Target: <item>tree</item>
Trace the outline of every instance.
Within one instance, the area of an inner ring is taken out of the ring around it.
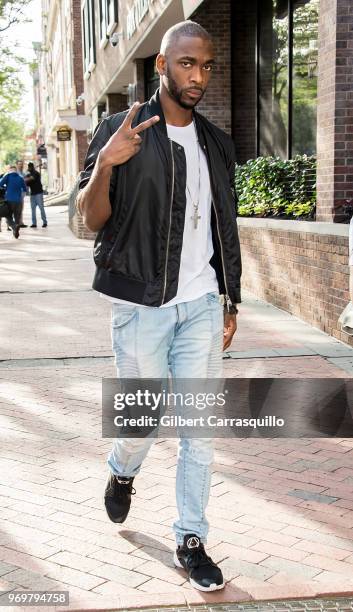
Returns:
[[[14,25],[22,22],[29,21],[28,19],[25,19],[23,9],[28,5],[31,0],[23,0],[20,2],[17,0],[0,0],[0,33],[4,32],[8,30]]]
[[[25,147],[25,121],[19,113],[23,88],[19,73],[21,66],[28,63],[24,58],[17,55],[9,45],[8,35],[12,27],[19,23],[30,21],[24,17],[24,10],[31,0],[0,0],[0,164],[10,164],[23,155]]]
[[[23,157],[25,146],[24,121],[20,118],[12,117],[8,117],[7,121],[0,121],[0,164],[3,165],[14,163],[18,159]]]

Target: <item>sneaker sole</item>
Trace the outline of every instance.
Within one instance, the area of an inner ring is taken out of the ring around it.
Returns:
[[[188,578],[190,583],[195,589],[206,592],[209,592],[223,589],[225,587],[225,583],[223,582],[222,584],[218,585],[214,583],[208,587],[204,587],[195,582],[192,578]],[[176,552],[174,552],[173,560],[174,564],[177,568],[185,569],[180,562],[177,556]]]

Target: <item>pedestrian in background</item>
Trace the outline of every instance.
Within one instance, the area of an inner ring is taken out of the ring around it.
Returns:
[[[28,162],[28,171],[25,176],[25,181],[28,186],[30,190],[30,197],[32,216],[32,223],[31,228],[37,228],[36,207],[38,206],[40,211],[42,222],[42,227],[47,227],[47,220],[45,211],[44,206],[43,193],[43,189],[39,172],[35,170],[33,162]]]
[[[13,165],[9,167],[9,171],[0,181],[0,187],[6,187],[5,196],[5,200],[9,207],[11,215],[7,219],[8,225],[12,228],[13,234],[16,239],[19,237],[20,221],[22,206],[22,193],[27,191],[26,185],[23,178],[18,174],[16,166]]]
[[[25,198],[26,193],[29,193],[28,187],[26,191],[22,193],[22,203],[20,221],[20,228],[24,228],[28,227],[23,221],[24,197]],[[25,177],[25,173],[23,171],[24,167],[24,163],[23,160],[17,160],[16,163],[17,173],[23,178]]]

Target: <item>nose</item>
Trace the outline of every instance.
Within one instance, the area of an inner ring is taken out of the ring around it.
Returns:
[[[201,87],[203,83],[203,74],[202,69],[200,66],[194,65],[192,72],[190,76],[190,81],[191,79],[192,84],[197,85]]]

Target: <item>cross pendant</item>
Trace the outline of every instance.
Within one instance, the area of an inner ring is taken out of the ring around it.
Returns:
[[[198,224],[198,220],[201,219],[201,216],[199,215],[197,210],[195,210],[193,216],[191,218],[194,222],[194,229],[197,229]]]

